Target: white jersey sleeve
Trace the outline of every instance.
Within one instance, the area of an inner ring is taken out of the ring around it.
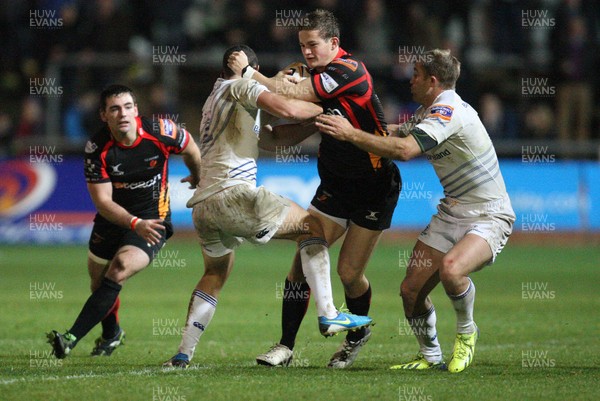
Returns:
[[[265,91],[268,91],[267,87],[254,80],[242,78],[234,81],[230,86],[230,94],[239,104],[248,109],[258,109],[257,101],[260,94]]]
[[[494,147],[477,113],[468,103],[464,102],[454,90],[446,90],[437,97],[431,106],[426,108],[422,107],[416,110],[413,128],[408,125],[404,129],[410,129],[418,128],[437,141],[437,145],[425,152],[426,157],[432,164],[443,188],[446,197],[455,199],[461,203],[472,203],[485,202],[506,196],[506,190]]]

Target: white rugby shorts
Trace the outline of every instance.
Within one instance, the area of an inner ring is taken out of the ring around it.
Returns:
[[[443,198],[437,208],[437,214],[433,215],[429,224],[418,237],[420,241],[431,247],[444,253],[448,253],[453,246],[468,234],[475,234],[484,239],[489,245],[493,255],[490,264],[494,262],[496,257],[506,244],[511,233],[516,217],[509,198],[505,197],[484,203],[462,204],[451,198]]]
[[[227,254],[246,241],[256,244],[266,244],[277,231],[284,221],[292,205],[289,200],[262,187],[253,187],[249,185],[239,184],[225,189],[194,205],[192,213],[194,225],[204,251],[211,257],[219,257]]]

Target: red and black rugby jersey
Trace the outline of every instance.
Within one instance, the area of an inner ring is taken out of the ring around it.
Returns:
[[[311,80],[316,94],[321,101],[325,113],[342,115],[348,119],[354,127],[376,135],[387,135],[387,126],[384,120],[383,108],[377,95],[374,91],[371,77],[363,63],[353,58],[341,48],[335,58],[322,73],[312,72]],[[362,150],[351,143],[337,140],[328,135],[323,135],[319,150],[319,169],[327,171],[329,175],[347,178],[354,178],[368,176],[381,169],[389,166],[390,161]]]
[[[154,122],[144,117],[136,117],[138,137],[131,146],[125,146],[115,141],[106,125],[87,142],[85,149],[85,177],[89,184],[111,182],[113,187],[113,200],[132,214],[141,218],[151,218],[170,219],[170,206],[168,182],[168,160],[170,153],[181,153],[192,139],[188,131],[177,126],[172,120],[160,119]],[[95,221],[103,218],[98,214]]]

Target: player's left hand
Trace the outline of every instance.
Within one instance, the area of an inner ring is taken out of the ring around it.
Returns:
[[[237,75],[242,75],[242,69],[249,65],[248,58],[246,54],[242,51],[236,51],[231,54],[228,59],[228,67]]]
[[[315,126],[322,132],[342,141],[347,141],[352,139],[354,128],[351,124],[345,117],[338,115],[320,114],[316,119]]]
[[[195,189],[196,187],[199,183],[199,177],[192,176],[191,174],[186,177],[182,178],[180,181],[181,183],[185,183],[186,182],[190,184],[188,188],[191,189]]]

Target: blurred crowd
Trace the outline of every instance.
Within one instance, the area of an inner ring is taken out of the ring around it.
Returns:
[[[594,1],[574,0],[437,0],[425,1],[403,0],[168,0],[21,0],[0,3],[0,63],[0,156],[17,153],[16,145],[25,139],[48,135],[48,110],[60,113],[60,122],[51,136],[67,146],[79,147],[98,126],[97,95],[102,87],[117,80],[143,90],[142,112],[165,114],[189,110],[196,125],[200,108],[214,81],[223,50],[232,44],[247,43],[269,62],[273,72],[295,59],[284,59],[279,66],[270,61],[279,54],[291,54],[301,61],[294,25],[301,23],[303,13],[318,8],[332,9],[341,23],[341,46],[365,61],[373,77],[389,122],[403,121],[417,106],[411,101],[408,83],[412,74],[411,60],[424,50],[436,47],[450,48],[463,64],[457,89],[463,98],[476,108],[493,139],[525,139],[538,138],[582,141],[600,138],[600,78],[594,73],[600,66],[600,8]],[[149,58],[156,51],[184,57],[185,68],[176,69],[177,81],[166,79],[163,71]],[[196,53],[214,61],[210,64],[192,62]],[[49,103],[57,98],[59,108],[51,109]],[[181,82],[177,88],[169,88],[169,82]]]

